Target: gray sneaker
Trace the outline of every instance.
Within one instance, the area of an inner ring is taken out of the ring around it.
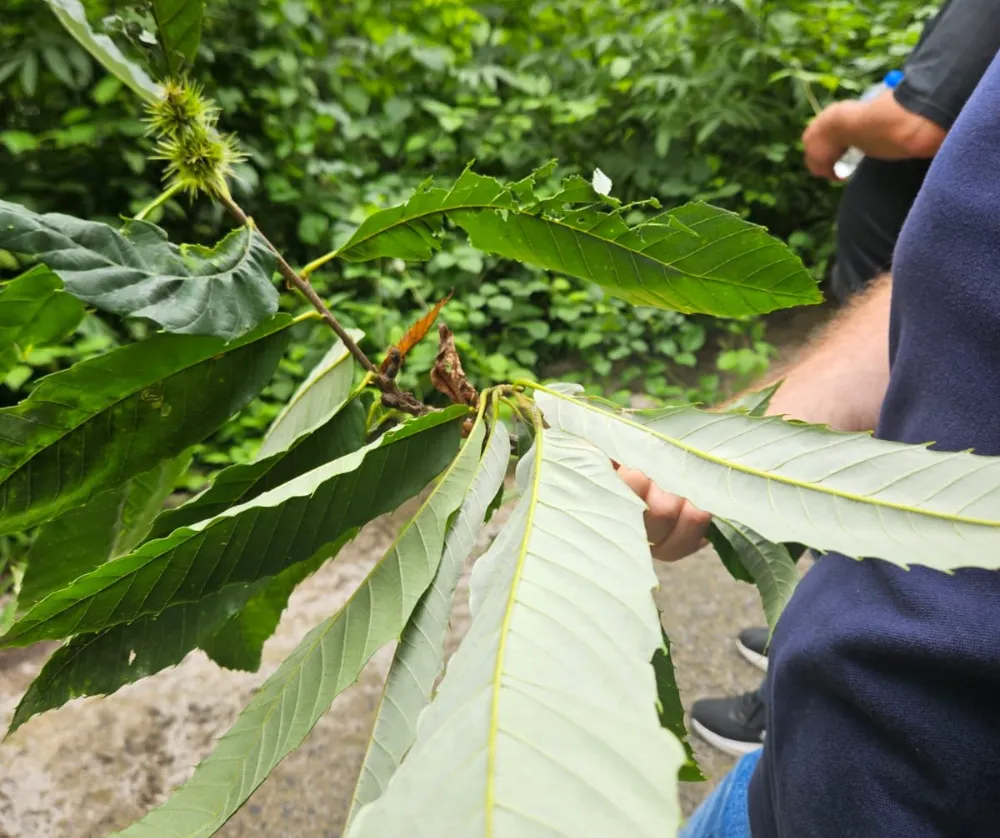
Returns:
[[[737,639],[737,648],[740,654],[750,663],[762,671],[766,672],[768,668],[767,650],[769,638],[769,629],[755,627],[745,629],[740,632]]]
[[[695,733],[714,747],[731,756],[740,757],[761,747],[765,739],[766,707],[760,696],[759,692],[755,690],[739,696],[702,699],[693,703],[689,713],[690,726]]]

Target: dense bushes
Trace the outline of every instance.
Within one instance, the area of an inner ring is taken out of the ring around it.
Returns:
[[[931,7],[925,3],[791,0],[501,0],[479,3],[439,0],[361,0],[334,4],[313,0],[217,0],[209,5],[197,73],[224,110],[223,127],[239,132],[250,155],[234,191],[280,247],[298,261],[317,253],[374,208],[395,202],[430,172],[449,179],[474,157],[478,170],[514,178],[552,157],[561,162],[553,177],[600,168],[612,178],[618,198],[655,194],[670,205],[699,196],[748,215],[788,241],[821,273],[828,253],[836,190],[807,176],[795,143],[814,103],[851,94],[874,76],[901,63]],[[471,373],[483,383],[515,377],[523,367],[545,372],[578,369],[582,378],[614,375],[623,387],[638,381],[658,398],[713,398],[719,377],[691,374],[696,361],[716,352],[716,332],[705,319],[630,310],[579,283],[546,276],[478,254],[459,238],[424,269],[393,263],[356,265],[316,276],[342,319],[370,334],[369,348],[386,345],[427,302],[454,288],[459,292],[446,311]],[[160,170],[143,156],[149,148],[137,103],[62,33],[43,3],[7,0],[0,31],[0,195],[33,207],[95,218],[136,211],[158,194]],[[64,363],[64,352],[82,353],[129,335],[122,323],[93,318],[73,348],[30,353],[7,375],[5,401],[18,398],[39,373]],[[759,369],[767,354],[759,324],[726,325],[717,367],[746,375]],[[143,3],[102,0],[87,7],[122,43],[141,53],[150,23]],[[171,201],[151,217],[181,237],[211,239],[227,224],[211,206]],[[208,460],[248,456],[245,445],[278,409],[266,400],[215,439]],[[305,333],[286,359],[271,398],[285,397],[316,354]],[[414,351],[404,383],[424,389],[433,348]]]

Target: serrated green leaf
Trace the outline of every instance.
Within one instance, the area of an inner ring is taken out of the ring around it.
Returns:
[[[270,579],[237,611],[233,613],[211,633],[197,644],[217,665],[228,669],[255,672],[260,669],[264,644],[274,634],[290,596],[298,585],[339,552],[340,545],[335,545],[328,551],[323,551],[310,559],[293,565]]]
[[[336,542],[321,549],[312,557],[292,565],[274,577],[264,577],[252,583],[231,584],[206,597],[173,605],[156,615],[147,615],[101,632],[78,635],[48,663],[22,701],[15,716],[15,727],[37,713],[60,706],[71,698],[84,695],[109,694],[123,686],[180,662],[195,646],[204,649],[219,665],[251,671],[259,668],[262,645],[273,632],[290,593],[299,582],[337,554],[356,531],[356,527],[342,532]],[[410,456],[406,463],[409,474],[407,480],[400,480],[387,470],[377,490],[381,501],[378,506],[360,513],[362,519],[409,500],[438,473],[440,461]]]
[[[734,580],[754,585],[754,578],[743,563],[735,546],[716,524],[714,518],[708,529],[706,536],[728,572]]]
[[[171,74],[176,75],[185,63],[193,63],[200,40],[204,8],[204,0],[152,0],[152,8],[160,40],[163,47]]]
[[[664,490],[687,497],[695,506],[751,528],[772,542],[797,542],[855,557],[878,557],[906,567],[917,563],[945,571],[963,567],[1000,568],[1000,458],[984,457],[967,452],[944,452],[801,423],[734,413],[713,413],[685,406],[658,411],[614,411],[575,397],[568,389],[548,388],[535,394],[549,424],[592,441],[616,461],[644,472]]]
[[[178,479],[186,470],[191,458],[188,452],[158,464],[152,469],[129,479],[91,499],[86,505],[71,509],[44,526],[32,545],[27,557],[27,567],[19,598],[19,606],[24,607],[34,604],[47,595],[115,557],[128,553],[142,541]]]
[[[732,548],[758,588],[769,629],[773,632],[781,613],[791,596],[798,582],[798,576],[795,561],[784,546],[770,542],[748,527],[717,517],[713,523]]]
[[[167,802],[116,836],[120,838],[206,838],[222,826],[284,757],[300,744],[336,696],[354,682],[377,648],[398,638],[415,606],[430,584],[440,562],[448,521],[464,500],[481,454],[483,427],[479,421],[437,485],[411,520],[404,525],[393,545],[339,612],[312,630],[259,691],[212,753],[199,765],[190,781],[175,792]]]
[[[337,250],[337,256],[349,261],[364,261],[384,257],[423,261],[429,259],[441,245],[437,238],[445,212],[462,209],[492,207],[513,209],[516,205],[508,189],[497,181],[466,170],[450,189],[432,188],[428,180],[405,204],[372,213]]]
[[[127,58],[108,36],[94,32],[88,23],[83,4],[78,0],[45,0],[64,28],[106,69],[123,82],[148,103],[153,103],[160,97],[162,90],[161,86],[152,81],[146,73]]]
[[[738,317],[822,302],[821,294],[799,258],[764,229],[728,212],[703,203],[692,203],[668,211],[631,228],[617,210],[606,212],[588,207],[554,218],[543,215],[501,213],[496,211],[450,213],[450,217],[468,233],[473,246],[504,257],[595,282],[611,294],[633,304],[722,317]]]
[[[658,713],[661,725],[672,733],[683,745],[687,759],[679,770],[678,779],[685,782],[701,782],[705,780],[689,741],[686,727],[684,721],[685,711],[681,701],[671,654],[671,644],[665,630],[662,634],[662,645],[654,651],[652,660],[657,690]]]
[[[799,257],[760,227],[728,212],[697,201],[668,211],[631,227],[624,219],[624,208],[594,192],[592,185],[578,177],[570,178],[556,196],[540,200],[533,193],[531,177],[511,186],[466,170],[450,189],[422,187],[406,204],[372,214],[335,254],[351,261],[387,257],[425,261],[440,246],[439,235],[444,215],[465,230],[475,248],[597,283],[609,293],[634,304],[731,317],[765,313],[780,308],[822,302],[821,294]]]
[[[364,443],[366,414],[360,402],[356,400],[345,405],[324,424],[305,436],[297,439],[287,451],[280,451],[253,462],[233,465],[218,474],[209,488],[183,505],[164,512],[157,518],[152,529],[152,538],[164,538],[175,530],[216,516],[235,505],[249,501],[307,472],[359,449]]]
[[[80,301],[63,290],[62,283],[56,275],[44,265],[39,265],[4,285],[0,295],[0,377],[4,376],[18,361],[18,354],[31,348],[59,342],[72,333],[84,316],[84,308]]]
[[[536,437],[536,453],[517,467],[525,493],[494,545],[475,565],[470,586],[471,627],[448,668],[433,702],[420,718],[417,740],[383,794],[355,816],[346,838],[481,836],[520,838],[527,835],[660,837],[674,834],[680,817],[676,778],[684,757],[683,749],[657,718],[655,677],[650,661],[663,636],[651,592],[656,585],[645,535],[642,504],[617,477],[607,458],[585,441],[547,429]]]
[[[265,583],[261,582],[250,585],[234,585],[196,602],[176,604],[157,615],[143,617],[130,624],[117,626],[105,632],[78,635],[52,655],[20,701],[8,730],[8,736],[32,717],[60,706],[77,697],[111,694],[123,686],[180,663],[191,650],[206,640]]]
[[[364,444],[366,433],[366,412],[359,399],[344,403],[351,394],[354,366],[344,345],[338,340],[294,394],[288,405],[273,422],[255,463],[233,465],[218,475],[210,488],[184,505],[161,515],[153,527],[153,537],[164,537],[174,530],[214,516],[236,504],[245,502],[306,472],[358,449]],[[263,644],[275,631],[289,596],[298,584],[318,569],[330,557],[323,553],[306,562],[300,562],[277,575],[209,638],[201,646],[216,663],[227,668],[256,671],[260,665]],[[352,337],[359,338],[362,333],[353,331]]]
[[[243,610],[232,616],[224,626],[201,647],[217,664],[226,668],[247,671],[257,671],[261,663],[263,646],[277,628],[290,596],[299,584],[319,569],[329,557],[323,553],[309,560],[291,566],[274,577],[267,586],[252,597]],[[365,412],[360,403],[355,401],[346,406],[338,420],[351,424],[350,442],[344,453],[357,448],[363,443],[365,430]],[[319,429],[312,437],[322,436],[324,429]],[[329,460],[329,450],[322,454]]]
[[[15,407],[0,409],[0,535],[18,532],[45,521],[142,472],[202,440],[258,394],[272,376],[290,337],[291,316],[279,315],[246,336],[228,344],[218,338],[159,334],[143,341],[118,348],[41,380],[30,396]]]
[[[419,602],[404,630],[391,663],[348,816],[348,824],[359,809],[377,798],[383,791],[415,740],[419,715],[429,703],[434,685],[444,666],[444,646],[457,584],[484,520],[489,504],[503,484],[510,456],[509,434],[506,427],[500,422],[493,423],[470,489],[458,514],[449,528],[441,561],[433,581]]]
[[[0,200],[0,248],[31,256],[43,262],[62,279],[67,292],[95,307],[123,316],[149,319],[168,332],[217,336],[231,340],[254,328],[277,311],[279,294],[271,281],[277,259],[259,234],[250,227],[237,228],[213,247],[170,244],[164,231],[149,222],[130,220],[119,231],[108,225],[56,213],[37,214],[17,204]]]
[[[341,340],[337,340],[326,354],[315,366],[268,429],[257,456],[258,460],[280,451],[288,450],[296,440],[321,426],[340,410],[351,394],[354,374],[354,364],[351,356]],[[363,331],[348,329],[348,334],[356,343],[364,337]]]
[[[727,412],[743,412],[756,417],[764,416],[771,400],[783,382],[783,379],[763,388],[747,392],[726,406]]]
[[[448,465],[458,443],[459,425],[467,410],[458,406],[411,420],[367,447],[320,467],[210,519],[177,530],[168,537],[148,542],[132,553],[100,567],[39,602],[0,639],[0,646],[22,646],[41,639],[57,639],[87,632],[95,632],[163,611],[173,604],[202,598],[233,584],[251,583],[277,574],[293,564],[307,560],[377,516],[393,509],[397,491],[411,497],[425,484],[414,476],[425,477],[429,467],[433,474]],[[422,468],[414,468],[411,460],[418,460]],[[390,481],[396,492],[385,491]]]

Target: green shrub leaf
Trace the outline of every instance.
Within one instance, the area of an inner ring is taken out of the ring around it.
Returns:
[[[203,648],[219,665],[253,671],[259,668],[262,646],[274,631],[289,596],[299,582],[339,552],[340,547],[357,531],[352,528],[307,560],[294,564],[274,577],[264,577],[252,583],[233,584],[197,600],[174,604],[158,614],[142,616],[130,623],[117,625],[104,631],[77,635],[50,660],[19,705],[10,731],[34,715],[60,706],[70,699],[84,695],[109,694],[126,685],[180,662],[195,647]],[[406,480],[388,478],[379,490],[383,501],[366,515],[370,517],[387,507],[395,507],[412,497],[440,471],[440,462],[430,458],[410,458],[407,466],[412,475]],[[365,413],[358,402],[350,402],[340,416],[355,408],[361,414],[361,429]]]
[[[237,228],[212,248],[195,245],[174,246],[160,228],[146,221],[129,220],[119,231],[108,225],[56,213],[37,214],[17,204],[0,200],[0,248],[41,260],[61,278],[67,291],[85,302],[118,315],[150,319],[168,332],[217,336],[231,340],[251,330],[277,311],[278,293],[271,280],[277,260],[258,233],[249,227]]]
[[[289,566],[309,559],[377,516],[394,509],[399,496],[410,497],[426,484],[427,474],[442,470],[454,454],[465,408],[457,407],[415,419],[366,447],[316,469],[217,516],[178,530],[167,537],[148,542],[132,553],[100,567],[38,603],[0,639],[0,645],[21,646],[42,639],[57,639],[80,633],[99,631],[162,611],[176,603],[200,599],[233,584],[245,584],[276,575]]]
[[[85,505],[71,509],[44,526],[32,545],[27,557],[27,567],[18,598],[20,608],[32,605],[49,594],[113,558],[131,552],[146,536],[154,519],[179,478],[186,470],[192,456],[186,452],[179,456],[164,461],[148,471],[133,477],[91,499]]]
[[[237,502],[244,502],[311,469],[356,450],[364,444],[366,433],[366,415],[363,405],[356,399],[344,404],[352,391],[354,364],[342,343],[338,340],[298,389],[287,406],[271,425],[255,463],[233,466],[223,471],[205,493],[179,509],[161,516],[157,531],[167,535],[171,529],[215,515]],[[289,597],[299,583],[318,569],[329,556],[321,554],[305,562],[301,562],[279,573],[213,636],[201,646],[214,661],[227,668],[255,671],[260,667],[263,644],[275,631]],[[352,338],[360,338],[361,332],[354,332]]]
[[[685,782],[700,782],[705,780],[689,741],[684,719],[685,714],[676,680],[675,670],[671,654],[671,644],[666,632],[662,632],[662,646],[655,650],[652,660],[656,683],[658,709],[661,726],[668,730],[684,745],[686,760],[679,770],[678,779]]]
[[[657,411],[619,411],[575,397],[568,388],[548,388],[535,396],[550,425],[590,440],[614,460],[643,471],[665,490],[687,497],[698,507],[751,528],[773,542],[796,542],[857,557],[878,557],[905,567],[918,563],[942,570],[969,567],[1000,568],[1000,458],[986,458],[966,452],[943,452],[799,423],[735,413],[713,413],[685,406]]]
[[[716,517],[713,524],[729,544],[758,588],[768,626],[772,632],[799,580],[795,561],[783,545],[772,543],[747,527]]]
[[[324,424],[339,411],[351,394],[355,367],[351,356],[341,340],[337,340],[326,354],[315,366],[268,429],[258,454],[258,460],[277,452],[290,449],[295,441]],[[360,330],[347,329],[349,336],[357,343],[365,336]]]
[[[342,343],[338,341],[316,366],[272,424],[254,462],[233,464],[218,474],[209,488],[181,506],[161,513],[152,527],[152,538],[166,537],[174,530],[215,516],[234,505],[248,501],[313,469],[358,449],[363,445],[366,433],[364,408],[358,401],[346,402],[351,393],[354,365]]]
[[[200,40],[204,6],[204,0],[153,0],[152,7],[160,40],[164,50],[171,73],[176,75],[185,62],[193,64]]]
[[[76,697],[111,694],[123,686],[180,663],[191,650],[207,640],[264,585],[264,581],[250,585],[233,585],[193,603],[179,603],[156,615],[143,617],[130,624],[117,626],[105,632],[78,635],[52,655],[18,704],[8,731],[8,736],[33,716],[59,707]]]
[[[450,189],[431,188],[428,182],[404,205],[372,214],[338,250],[336,255],[349,260],[366,260],[385,256],[413,260],[427,260],[439,245],[439,233],[444,215],[466,231],[474,247],[503,257],[595,282],[611,294],[634,304],[725,317],[739,317],[822,301],[818,288],[798,257],[763,228],[745,221],[735,214],[699,202],[690,203],[630,226],[617,202],[596,194],[590,184],[577,177],[569,179],[557,196],[540,200],[534,193],[532,177],[508,186],[466,170]]]
[[[470,834],[519,837],[527,834],[656,837],[674,834],[680,818],[676,778],[685,752],[658,720],[652,658],[663,637],[651,592],[656,585],[643,524],[642,505],[619,479],[605,456],[585,442],[557,431],[545,431],[537,442],[534,456],[518,465],[524,495],[489,552],[475,564],[470,587],[473,623],[451,661],[433,702],[420,718],[417,740],[383,794],[356,815],[346,838],[380,838],[403,835],[425,838]]]
[[[349,817],[381,794],[416,738],[418,717],[430,701],[433,688],[444,666],[445,638],[451,616],[455,591],[467,559],[472,550],[490,504],[502,486],[510,456],[508,429],[501,422],[494,422],[469,492],[461,509],[449,528],[442,559],[432,583],[419,602],[404,630],[390,666],[351,806]]]
[[[141,342],[124,346],[43,379],[27,399],[12,408],[0,409],[0,535],[18,532],[49,519],[181,452],[207,436],[258,394],[274,373],[289,338],[292,317],[280,315],[230,345],[217,338],[159,334]]]
[[[430,584],[440,562],[448,521],[463,502],[482,454],[483,424],[478,422],[459,453],[413,518],[403,526],[392,546],[341,610],[311,631],[262,688],[194,774],[166,803],[117,835],[121,838],[207,838],[223,825],[284,757],[300,744],[336,696],[355,681],[365,664],[379,647],[398,638],[417,603]]]
[[[80,301],[64,291],[62,281],[47,267],[40,265],[5,284],[0,294],[0,379],[18,362],[18,352],[27,352],[30,348],[59,342],[72,333],[83,318],[84,308]]]
[[[48,5],[66,30],[109,72],[130,88],[149,104],[155,102],[161,94],[162,88],[150,79],[148,75],[125,56],[108,36],[94,32],[88,23],[84,7],[80,0],[46,0]]]

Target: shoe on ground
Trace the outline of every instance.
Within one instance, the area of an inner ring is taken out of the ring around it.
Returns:
[[[755,690],[740,696],[702,699],[693,704],[689,713],[690,723],[693,731],[712,746],[731,756],[740,757],[761,747],[765,737],[766,706]]]
[[[739,652],[748,662],[766,673],[768,666],[767,647],[770,633],[768,628],[746,628],[739,632],[736,645]]]

